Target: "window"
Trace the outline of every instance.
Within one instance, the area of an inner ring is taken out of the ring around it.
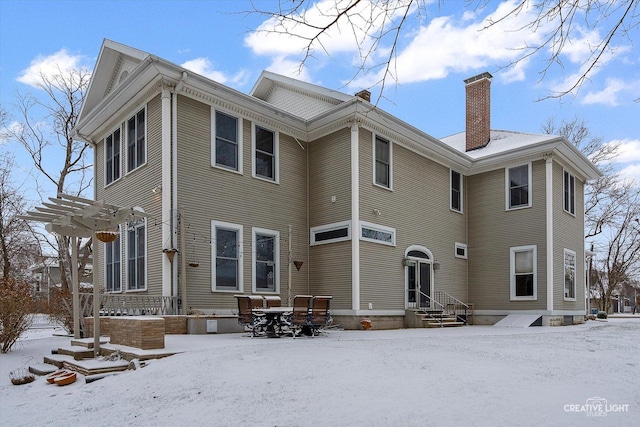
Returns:
[[[563,194],[564,198],[563,202],[564,210],[570,214],[575,215],[575,179],[573,175],[566,171],[564,171],[563,176]]]
[[[395,246],[395,242],[396,230],[392,228],[362,221],[360,225],[360,239],[366,241],[388,245]]]
[[[253,292],[279,292],[279,245],[280,237],[279,232],[257,228],[253,228],[252,235],[253,248],[252,252],[253,256]]]
[[[376,135],[374,142],[374,184],[391,189],[392,185],[391,156],[392,158],[391,150],[391,146],[390,142],[377,136]]]
[[[241,121],[237,118],[221,112],[212,109],[213,122],[212,127],[214,131],[214,145],[212,163],[213,165],[236,171],[242,173],[242,142]]]
[[[455,211],[462,212],[462,175],[458,172],[451,170],[450,179],[451,192],[450,199],[450,208]]]
[[[454,251],[454,255],[456,258],[467,259],[467,245],[462,243],[455,242]]]
[[[121,285],[121,240],[119,234],[115,241],[104,244],[105,250],[105,288],[107,292],[119,292],[122,290]]]
[[[276,182],[278,182],[278,133],[266,129],[258,125],[254,125],[253,140],[253,159],[254,165],[253,172],[253,176]]]
[[[127,290],[142,290],[146,289],[146,218],[127,223]]]
[[[107,185],[120,178],[120,163],[121,141],[121,130],[119,127],[105,139],[105,156],[105,184]]]
[[[537,300],[537,246],[530,246],[512,247],[510,250],[510,274],[511,300]]]
[[[343,241],[350,240],[351,236],[351,221],[344,221],[336,223],[313,227],[310,230],[310,244],[313,245],[332,243]]]
[[[217,291],[242,291],[242,240],[243,226],[221,222],[212,221],[212,249],[213,265],[214,271],[212,275],[213,279],[212,290]]]
[[[146,160],[146,108],[145,107],[127,121],[127,171],[129,172],[144,164]]]
[[[531,164],[527,164],[507,169],[506,178],[507,202],[507,210],[527,207],[531,207],[531,200],[530,196],[531,186]]]
[[[564,300],[576,301],[576,285],[575,281],[576,265],[576,253],[573,251],[564,248]]]

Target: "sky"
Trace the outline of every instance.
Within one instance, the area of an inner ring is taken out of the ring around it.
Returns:
[[[50,426],[194,426],[343,426],[356,427],[437,426],[442,425],[603,427],[636,425],[640,412],[639,368],[637,357],[640,347],[640,315],[633,319],[609,318],[608,322],[592,321],[577,326],[511,328],[492,326],[469,326],[450,328],[352,331],[331,330],[318,337],[251,338],[243,334],[165,335],[165,350],[181,354],[147,362],[147,366],[87,383],[81,374],[72,385],[56,386],[39,377],[29,384],[14,386],[9,380],[9,373],[27,366],[43,367],[43,356],[53,357],[50,350],[70,345],[70,337],[52,336],[52,329],[29,330],[10,353],[0,355],[0,425],[13,427]],[[127,351],[131,348],[107,344],[103,346]],[[89,359],[81,364],[95,366],[99,362]]]
[[[539,133],[544,122],[552,118],[557,122],[578,118],[585,121],[592,134],[606,142],[621,144],[618,171],[640,181],[640,49],[631,42],[640,40],[640,29],[636,28],[614,42],[615,49],[604,54],[602,62],[579,89],[560,99],[547,98],[556,91],[570,88],[589,55],[589,48],[605,29],[584,27],[584,20],[575,19],[576,37],[567,44],[558,64],[553,64],[543,76],[547,56],[531,56],[513,67],[505,68],[522,54],[521,46],[537,44],[548,29],[543,26],[534,31],[525,26],[531,16],[524,11],[490,28],[485,28],[489,19],[503,16],[513,5],[513,1],[430,1],[427,8],[410,14],[397,44],[397,55],[392,71],[394,78],[388,78],[381,94],[379,64],[388,56],[391,43],[387,37],[375,48],[365,64],[373,68],[366,73],[357,73],[359,47],[366,50],[374,42],[343,25],[325,35],[300,70],[303,45],[299,39],[269,33],[274,23],[265,15],[244,12],[252,10],[251,2],[243,0],[183,1],[161,0],[148,1],[0,0],[0,104],[11,114],[10,127],[17,118],[12,106],[18,93],[42,94],[33,84],[39,72],[48,72],[56,67],[84,67],[91,70],[95,64],[103,39],[107,38],[156,55],[248,94],[263,69],[287,75],[350,94],[369,88],[379,107],[439,139],[464,130],[464,80],[488,70],[492,75],[492,129]],[[14,153],[25,176],[30,169],[30,160],[18,146],[0,139],[0,150]],[[256,0],[255,7],[273,10],[278,6],[275,0]],[[314,1],[314,16],[334,0]],[[369,16],[368,2],[363,2],[359,17]],[[373,20],[375,31],[380,20]]]

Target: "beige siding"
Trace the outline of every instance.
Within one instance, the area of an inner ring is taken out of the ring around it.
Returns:
[[[373,137],[371,132],[360,129],[360,219],[371,223],[396,228],[396,247],[362,241],[360,246],[361,256],[360,264],[361,278],[361,308],[365,310],[370,302],[375,309],[405,309],[405,268],[401,265],[406,250],[411,244],[427,247],[442,266],[434,275],[434,290],[444,291],[463,301],[467,301],[466,282],[466,260],[454,258],[455,242],[466,243],[465,230],[465,215],[450,210],[450,190],[449,169],[397,145],[393,145],[393,191],[373,185]],[[374,214],[374,209],[379,211],[380,215]]]
[[[481,310],[521,310],[546,309],[546,241],[545,186],[545,161],[537,161],[532,163],[532,208],[505,211],[505,170],[502,169],[467,177],[467,208],[469,236],[468,248],[469,264],[469,301],[475,304],[475,308]],[[537,301],[510,301],[510,247],[537,245]]]
[[[308,259],[308,242],[306,202],[306,151],[290,136],[280,133],[279,140],[279,185],[251,177],[251,122],[243,119],[243,175],[211,166],[211,119],[210,106],[179,95],[178,114],[178,205],[185,209],[184,219],[187,227],[187,257],[199,261],[199,267],[187,269],[188,306],[201,309],[232,308],[237,305],[232,293],[212,292],[212,279],[211,220],[243,225],[243,292],[252,293],[252,226],[280,232],[280,293],[283,298],[287,298],[288,225],[292,225],[292,258],[305,261],[300,271],[293,268],[292,279],[292,293],[307,293]]]
[[[107,203],[125,207],[141,207],[149,216],[147,223],[147,293],[161,295],[162,291],[161,265],[162,261],[161,242],[161,204],[160,195],[153,194],[150,190],[161,183],[161,142],[161,100],[159,94],[147,103],[147,163],[128,174],[126,170],[126,138],[125,123],[122,124],[121,159],[121,179],[104,188],[104,140],[100,141],[96,147],[96,200],[103,200]],[[95,262],[94,281],[98,286],[104,286],[104,253],[102,244],[97,241],[94,247],[94,258],[101,262]],[[125,239],[121,239],[123,247],[122,252],[123,259],[122,266],[122,288],[126,292],[126,262]],[[140,110],[130,111],[131,116]]]
[[[564,211],[563,196],[563,166],[554,162],[553,167],[553,186],[554,244],[554,310],[585,310],[584,243],[584,197],[583,192],[584,184],[575,178],[575,201],[575,216]],[[575,278],[576,292],[576,301],[564,301],[564,248],[576,252],[576,274]]]
[[[351,220],[351,196],[350,129],[343,129],[315,141],[309,143],[309,211],[310,227]],[[310,248],[310,294],[329,294],[333,296],[332,307],[336,309],[351,309],[352,304],[351,269],[351,241],[317,245]],[[336,202],[331,202],[334,195]]]

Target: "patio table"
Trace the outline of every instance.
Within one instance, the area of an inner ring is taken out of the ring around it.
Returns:
[[[252,310],[255,313],[260,313],[265,315],[266,325],[266,333],[268,337],[278,337],[283,334],[283,326],[291,326],[285,315],[293,312],[293,307],[270,307],[268,308],[256,308]]]

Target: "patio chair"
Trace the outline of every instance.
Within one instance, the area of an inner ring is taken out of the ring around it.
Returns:
[[[315,296],[312,301],[309,317],[309,325],[311,329],[312,336],[314,336],[323,328],[331,324],[332,320],[330,314],[330,302],[332,298],[331,296]]]
[[[294,337],[296,336],[296,332],[304,332],[304,330],[309,328],[309,311],[311,303],[313,297],[309,295],[296,295],[294,298],[293,309],[290,322]]]
[[[256,336],[260,334],[266,324],[264,314],[256,313],[252,309],[259,308],[263,308],[263,302],[262,297],[249,295],[233,295],[237,299],[238,307],[238,322],[244,327],[251,332],[252,336]]]
[[[280,296],[264,296],[265,303],[267,308],[274,307],[281,307],[282,302]]]

